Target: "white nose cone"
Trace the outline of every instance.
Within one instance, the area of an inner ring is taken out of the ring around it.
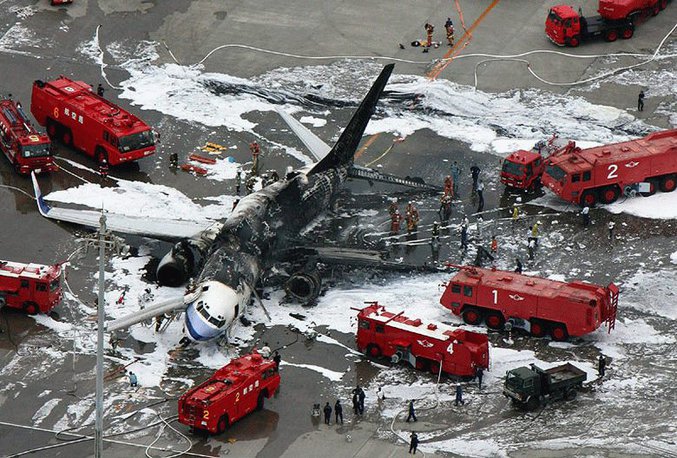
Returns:
[[[243,297],[230,287],[218,281],[207,281],[199,286],[199,295],[186,307],[185,329],[189,338],[196,341],[205,341],[215,338],[227,330],[240,313],[240,306]]]

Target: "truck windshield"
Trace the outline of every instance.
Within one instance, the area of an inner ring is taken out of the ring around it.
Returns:
[[[58,279],[57,279],[50,281],[50,292],[54,292],[59,289],[60,283]]]
[[[508,174],[519,176],[524,176],[524,169],[525,171],[524,165],[515,163],[505,160],[503,164],[502,171]]]
[[[547,174],[557,181],[562,182],[564,181],[566,176],[566,172],[564,171],[559,167],[555,165],[548,165],[546,169],[546,174]]]
[[[26,145],[22,147],[22,155],[26,158],[50,156],[50,150],[48,142],[43,144],[31,145]]]
[[[520,378],[515,374],[511,372],[507,372],[506,384],[510,387],[517,388],[521,388],[522,386],[522,379]]]
[[[561,25],[562,23],[562,19],[552,10],[550,10],[548,16],[548,20],[549,20],[556,25]]]
[[[119,138],[119,151],[124,153],[148,147],[154,145],[154,140],[152,132],[149,130],[142,132],[122,137]]]

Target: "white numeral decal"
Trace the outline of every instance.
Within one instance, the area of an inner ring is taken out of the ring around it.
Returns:
[[[494,298],[494,304],[497,304],[498,295],[498,291],[496,290],[492,290],[492,291]]]
[[[618,167],[616,164],[612,164],[608,166],[609,173],[607,177],[607,179],[611,179],[616,178],[618,177],[617,173]]]

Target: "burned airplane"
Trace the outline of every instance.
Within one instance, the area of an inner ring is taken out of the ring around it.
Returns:
[[[195,277],[184,297],[155,304],[134,315],[109,322],[107,331],[121,329],[167,312],[185,310],[185,335],[192,341],[203,341],[215,338],[227,331],[249,303],[262,274],[281,258],[298,237],[298,233],[335,202],[339,189],[352,172],[354,156],[366,127],[393,69],[392,63],[383,69],[335,145],[331,148],[288,115],[283,116],[292,129],[320,161],[293,173],[284,180],[273,183],[241,199],[231,215],[225,221],[202,227],[193,222],[151,220],[139,217],[109,216],[108,226],[112,231],[180,241],[162,259],[157,269],[157,279],[161,285],[178,286]],[[49,207],[43,200],[36,179],[32,176],[40,212],[45,217],[98,228],[99,212]],[[312,273],[299,272],[286,284],[300,296],[307,297],[319,294],[319,282]],[[394,183],[395,178],[384,175],[375,178]],[[400,184],[426,188],[417,182],[405,182]]]

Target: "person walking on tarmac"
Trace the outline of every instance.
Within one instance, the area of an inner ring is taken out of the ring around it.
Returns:
[[[529,260],[533,260],[535,252],[536,244],[535,240],[531,237],[528,242],[528,254]]]
[[[466,403],[463,399],[463,390],[461,385],[457,383],[455,394],[456,392],[455,402],[455,406],[458,406],[458,404],[464,405]]]
[[[280,371],[279,370],[279,368],[281,361],[281,356],[277,350],[274,352],[273,361],[275,362],[276,366],[276,370]]]
[[[409,454],[416,454],[417,450],[417,447],[419,443],[418,435],[414,432],[412,432],[410,438],[410,443]]]
[[[409,401],[408,410],[408,416],[406,420],[406,422],[408,422],[413,419],[414,422],[418,421],[415,414],[414,403],[413,399]]]
[[[478,206],[477,213],[479,213],[483,211],[484,205],[484,200],[483,196],[484,184],[483,182],[480,178],[477,183],[476,187],[478,198]]]
[[[637,101],[638,111],[640,111],[640,112],[644,110],[644,101],[645,95],[643,90],[641,90],[638,96],[638,103]]]
[[[606,364],[606,360],[604,356],[600,354],[599,358],[598,359],[598,376],[600,377],[604,377],[605,373]]]
[[[403,219],[402,215],[398,212],[400,211],[396,209],[394,213],[392,214],[391,215],[391,221],[390,234],[391,236],[398,235],[400,231],[400,226]]]
[[[427,52],[429,47],[433,45],[432,41],[434,29],[433,25],[429,23],[426,23],[424,27],[426,32],[427,38],[426,45],[423,51]]]
[[[475,374],[478,381],[478,387],[481,391],[482,386],[483,374],[483,369],[481,366],[477,366],[476,369]]]
[[[470,168],[472,180],[472,193],[475,194],[477,190],[479,176],[481,171],[479,167],[476,165],[474,165]]]
[[[131,387],[137,387],[138,385],[138,380],[137,375],[130,371],[129,370],[128,375],[130,386]]]
[[[420,217],[418,211],[410,200],[406,208],[406,217],[405,215],[407,226],[407,230],[408,234],[412,234],[412,233],[417,231],[417,228]]]
[[[339,399],[338,401],[338,398],[334,406],[335,418],[335,423],[338,424],[340,420],[340,424],[344,424],[343,419],[342,406]]]
[[[259,144],[255,141],[248,146],[252,155],[252,167],[251,172],[253,176],[258,176],[259,168],[259,158],[261,151]]]
[[[590,223],[590,214],[589,216],[590,209],[587,205],[581,210],[580,214],[582,218],[584,227],[588,227]]]
[[[109,170],[108,164],[106,159],[104,158],[100,161],[99,168],[99,174],[101,181],[103,181],[107,179]]]
[[[514,271],[517,273],[522,274],[523,267],[521,262],[519,258],[517,258],[515,259],[516,263],[516,267]]]
[[[354,415],[359,415],[359,400],[358,395],[356,390],[353,390],[353,394],[352,399]]]
[[[447,18],[447,20],[445,23],[446,36],[448,41],[448,45],[453,47],[454,45],[454,29],[453,22],[451,18]]]
[[[468,247],[468,239],[467,232],[468,228],[467,219],[465,219],[461,226],[460,231],[461,229],[461,248],[465,251]]]
[[[328,425],[330,425],[330,421],[332,412],[332,408],[329,403],[327,401],[323,409],[324,415],[324,423]]]
[[[611,220],[608,224],[609,240],[611,242],[615,241],[614,240],[614,233],[615,223],[612,221]]]
[[[97,95],[101,97],[105,96],[104,95],[105,90],[102,84],[100,82],[97,87]]]
[[[441,202],[439,213],[441,219],[444,223],[448,223],[449,220],[452,214],[452,197],[446,194],[442,196],[440,203]]]

